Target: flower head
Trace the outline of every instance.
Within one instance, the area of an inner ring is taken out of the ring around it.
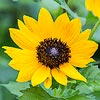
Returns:
[[[14,69],[19,71],[19,73],[17,79],[18,82],[23,82],[31,80],[33,86],[35,86],[43,82],[45,87],[49,89],[52,84],[52,77],[59,83],[63,85],[67,85],[67,77],[69,77],[73,79],[84,81],[86,82],[86,79],[77,71],[75,67],[83,68],[84,67],[88,67],[85,65],[90,62],[95,61],[91,58],[95,51],[97,50],[98,46],[94,41],[88,40],[90,32],[90,30],[88,29],[81,33],[80,34],[81,27],[81,23],[79,18],[74,19],[70,21],[66,13],[60,15],[54,22],[50,14],[46,9],[42,8],[41,9],[39,13],[38,20],[38,21],[30,17],[26,16],[23,17],[24,21],[24,23],[19,20],[18,19],[18,23],[19,29],[10,28],[10,35],[12,39],[20,48],[6,47],[7,46],[2,47],[6,49],[5,53],[6,52],[12,59],[9,65]]]
[[[96,17],[100,18],[100,0],[86,0],[85,3],[86,7],[88,10],[93,12],[95,16],[98,16]]]

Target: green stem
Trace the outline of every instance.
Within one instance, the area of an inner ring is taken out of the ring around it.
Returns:
[[[66,87],[67,86],[61,86],[60,84],[61,89],[59,93],[60,97],[62,95]]]
[[[58,95],[57,94],[56,88],[54,88],[54,96]]]
[[[72,11],[66,3],[65,0],[59,0],[60,3],[62,8],[63,8],[74,18],[80,17],[77,15],[77,14]]]
[[[66,10],[66,11],[71,17],[71,19],[76,18],[80,18],[80,19],[82,23],[83,26],[86,22],[86,18],[82,17],[79,17],[78,14],[73,12],[69,7],[65,1],[66,0],[59,0],[60,7]]]
[[[64,93],[65,88],[64,88],[60,91],[59,95],[62,95],[63,91]]]
[[[93,28],[89,37],[89,39],[93,39],[92,38],[96,30],[100,24],[100,19],[99,19]]]

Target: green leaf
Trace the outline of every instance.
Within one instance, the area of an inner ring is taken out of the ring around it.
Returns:
[[[100,92],[100,68],[99,70],[98,66],[93,66],[93,65],[90,67],[89,67],[83,69],[79,69],[81,70],[80,73],[84,75],[87,79],[87,83],[79,81],[75,82],[77,83],[71,83],[73,82],[68,83],[68,85],[65,89],[62,96],[64,96],[64,98],[70,98],[67,100],[96,100],[95,97],[95,95],[91,93],[95,93],[93,92],[98,91]]]
[[[72,97],[67,100],[92,100],[90,99],[85,96],[81,95],[76,95]]]
[[[76,4],[76,0],[68,0],[68,4],[70,8],[80,16],[82,16],[87,17],[85,16],[89,13],[88,12],[86,9],[85,5],[84,0],[77,0],[77,2]]]
[[[100,80],[100,75],[99,77],[100,73],[100,68],[99,70],[98,66],[89,66],[91,67],[84,68],[81,72],[87,79],[89,82],[92,82],[96,80]],[[98,74],[99,74],[99,75],[98,76]]]
[[[77,81],[70,79],[69,80],[68,85],[67,83],[67,87],[61,86],[61,84],[58,88],[54,88],[47,90],[45,90],[48,94],[52,96],[59,97],[61,98],[62,96],[64,99],[68,98],[66,99],[71,100],[69,99],[74,100],[74,99],[73,98],[75,97],[76,99],[75,100],[79,100],[83,99],[81,100],[96,100],[94,94],[91,93],[94,93],[96,91],[100,91],[100,68],[99,70],[98,66],[96,66],[90,65],[92,66],[82,69],[80,69],[80,73],[87,78],[87,82],[86,83],[81,81]],[[78,96],[80,97],[77,97]]]
[[[99,70],[98,66],[93,66],[85,68],[81,71],[81,75],[82,74],[86,77],[87,81],[87,83],[81,82],[80,81],[76,87],[76,90],[79,90],[80,95],[81,94],[85,93],[83,94],[88,94],[96,91],[100,91],[100,68]]]
[[[96,100],[100,100],[100,91],[96,92],[94,92],[94,94],[96,98]]]
[[[4,87],[0,87],[0,100],[16,100],[16,96],[12,94]]]
[[[29,89],[22,91],[23,94],[20,98],[19,96],[19,100],[65,100],[62,98],[56,98],[49,95],[42,87],[38,86],[34,87],[32,87]]]
[[[76,90],[80,91],[79,92],[79,94],[88,94],[94,92],[94,91],[93,87],[89,86],[85,83],[81,82],[80,84],[76,86]]]
[[[7,84],[0,84],[0,86],[4,86],[6,88],[13,94],[17,95],[18,97],[23,95],[24,94],[20,91],[23,90],[27,90],[25,89],[30,88],[29,82],[22,83],[16,82],[10,82]]]
[[[69,98],[78,94],[78,91],[74,89],[72,89],[72,87],[70,85],[74,86],[73,82],[72,84],[68,84],[68,86],[64,86],[60,85],[58,86],[60,87],[56,88],[51,89],[53,88],[47,89],[45,89],[43,85],[41,85],[44,90],[50,95],[57,98],[65,98],[63,99]]]
[[[62,95],[64,98],[70,98],[80,93],[76,90],[72,89],[70,89],[66,88]]]
[[[42,0],[32,0],[35,2],[40,2]]]
[[[96,81],[98,80],[96,80],[93,82],[88,83],[89,87],[93,88],[94,91],[100,91],[100,80]]]

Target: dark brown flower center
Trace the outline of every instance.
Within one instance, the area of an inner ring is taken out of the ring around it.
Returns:
[[[52,68],[56,67],[60,67],[58,66],[69,61],[69,59],[71,56],[70,57],[70,52],[71,52],[67,44],[67,43],[62,42],[59,38],[59,41],[57,38],[51,39],[53,38],[46,38],[48,39],[44,39],[44,41],[41,41],[39,45],[38,45],[36,49],[37,49],[37,55],[38,61],[42,63],[43,65],[48,66],[52,69]]]

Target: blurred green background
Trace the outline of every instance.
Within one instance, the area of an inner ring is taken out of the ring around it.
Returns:
[[[4,49],[3,51],[2,46],[8,45],[6,46],[12,46],[16,47],[16,45],[11,39],[9,33],[9,28],[14,27],[12,28],[17,28],[17,19],[19,19],[23,20],[23,15],[27,15],[35,18],[36,20],[40,8],[43,7],[44,7],[50,11],[52,15],[54,20],[55,20],[57,16],[58,16],[64,12],[65,12],[65,10],[61,8],[59,4],[55,1],[59,1],[57,0],[0,0],[0,84],[8,83],[10,81],[15,81],[18,72],[14,70],[8,66],[8,61],[9,63],[10,59],[5,53],[4,55]],[[92,29],[96,22],[97,22],[98,18],[93,16],[93,14],[85,9],[84,0],[66,0],[66,1],[71,9],[75,12],[80,16],[86,18],[86,24],[84,25],[82,30],[86,30],[84,29],[88,28]],[[12,95],[6,88],[0,86],[0,100],[16,100],[16,96]],[[100,27],[98,27],[97,32],[96,30],[94,37],[93,35],[93,40],[97,42],[98,43],[100,43]],[[94,56],[94,60],[95,58],[99,63],[100,57],[100,47],[95,54]]]

